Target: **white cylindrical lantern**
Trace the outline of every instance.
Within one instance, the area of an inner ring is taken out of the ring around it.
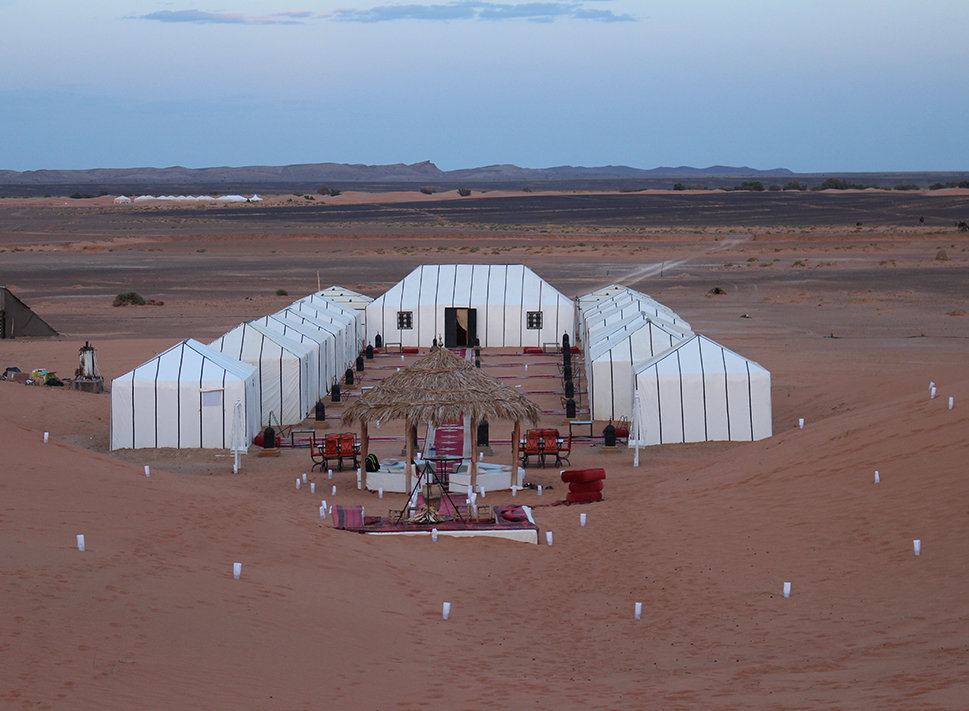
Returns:
[[[356,472],[356,474],[357,490],[362,489],[362,473],[360,468],[358,468]]]
[[[83,552],[85,551],[85,539],[84,534],[76,534],[76,542],[78,551]]]
[[[636,620],[640,620],[642,616],[642,602],[636,602],[634,608],[634,615]]]
[[[239,580],[241,576],[242,568],[242,562],[233,562],[233,577],[235,580]]]
[[[552,546],[553,544],[553,535],[552,531],[547,531],[546,534],[546,541],[548,546]]]
[[[320,519],[325,519],[326,515],[326,506],[324,505],[319,506]]]
[[[327,472],[327,477],[328,479],[332,479],[333,474],[332,469],[328,469]]]
[[[335,496],[336,492],[336,485],[332,485],[331,488],[331,495]]]
[[[791,594],[791,582],[783,582],[783,595],[785,598],[789,598]]]
[[[302,475],[302,483],[307,483],[308,481],[307,473],[304,472]]]
[[[930,390],[930,399],[934,399],[936,396],[937,390],[935,386],[932,386]]]
[[[45,431],[43,434],[43,444],[47,444],[49,440],[49,432]]]
[[[444,601],[442,607],[442,617],[444,620],[448,620],[450,615],[451,609],[451,602]]]
[[[146,478],[150,478],[150,466],[148,465],[144,465],[144,473]]]
[[[587,521],[587,517],[586,513],[580,513],[579,522],[580,520],[580,527],[585,527]]]
[[[804,418],[799,418],[798,423],[798,427],[803,429],[805,421]]]
[[[311,493],[315,493],[315,489],[316,485],[315,482],[310,482],[310,491]]]
[[[954,398],[955,397],[951,396],[948,399],[948,410],[952,410],[954,406]]]
[[[542,485],[538,485],[537,490],[537,494],[538,496],[542,496],[543,492],[543,487]]]
[[[436,528],[432,528],[431,533],[431,538],[434,543],[438,540],[438,529]]]
[[[514,485],[512,485],[511,490],[512,497],[516,497],[517,493],[517,489],[518,487]]]
[[[378,490],[378,498],[381,499],[383,498],[384,490],[383,492],[383,487],[379,487]]]
[[[921,548],[921,539],[914,539],[913,542],[914,556],[920,556]]]
[[[302,482],[301,478],[297,477],[295,485],[298,491],[301,487]]]
[[[878,470],[875,470],[874,475],[874,483],[880,483],[880,474]]]

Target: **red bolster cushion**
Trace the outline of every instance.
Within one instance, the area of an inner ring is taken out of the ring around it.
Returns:
[[[585,492],[595,492],[603,490],[603,480],[596,480],[598,481],[584,482],[569,482],[569,491],[574,493]]]
[[[570,470],[566,470],[562,472],[561,477],[563,482],[577,482],[584,483],[604,479],[606,476],[603,468],[588,468],[590,469]]]
[[[525,346],[522,351],[527,354],[540,354],[544,352],[543,348],[537,347]]]
[[[602,492],[571,492],[567,494],[566,500],[570,503],[585,503],[598,501],[602,500]]]
[[[419,347],[401,347],[401,354],[419,354]]]

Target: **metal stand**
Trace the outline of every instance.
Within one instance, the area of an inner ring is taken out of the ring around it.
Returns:
[[[415,484],[408,497],[408,504],[400,513],[395,523],[400,523],[405,513],[409,508],[409,502],[414,500],[416,494],[422,486],[431,483],[438,485],[441,489],[442,497],[447,498],[457,518],[464,521],[448,491],[448,487],[444,485],[437,471],[430,465],[434,461],[456,461],[450,458],[446,459],[426,459],[423,469],[417,472]],[[406,521],[410,523],[439,523],[445,520],[430,505],[426,496],[424,509]],[[434,482],[427,482],[429,474]]]

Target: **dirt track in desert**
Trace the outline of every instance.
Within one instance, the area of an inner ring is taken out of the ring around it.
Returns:
[[[292,483],[311,464],[305,450],[285,450],[278,459],[247,456],[239,476],[217,452],[108,451],[109,397],[1,382],[0,576],[0,699],[4,707],[32,709],[165,708],[309,709],[349,705],[370,709],[550,707],[585,709],[964,708],[969,692],[966,460],[969,456],[969,238],[949,221],[891,226],[867,219],[826,226],[726,224],[641,227],[629,224],[513,227],[202,219],[203,211],[181,216],[23,201],[0,201],[0,280],[64,335],[55,339],[0,340],[0,364],[73,373],[84,340],[95,345],[108,381],[187,336],[205,341],[313,291],[334,283],[376,296],[420,263],[523,262],[569,297],[618,281],[647,293],[684,316],[696,329],[772,371],[774,437],[755,443],[710,443],[646,448],[636,469],[631,452],[608,454],[586,442],[576,447],[572,465],[606,467],[605,502],[581,507],[551,505],[564,498],[557,470],[529,467],[527,478],[552,490],[521,493],[555,546],[481,540],[386,540],[339,532],[318,518],[319,500]],[[351,472],[335,473],[336,503],[394,506],[353,488]],[[113,308],[113,295],[132,289],[165,305]],[[523,357],[499,373],[529,391]],[[398,443],[382,443],[378,456],[397,456]],[[553,365],[535,361],[528,372],[555,372]],[[443,600],[453,602],[451,620],[440,620]],[[244,562],[242,579],[232,580],[232,562]],[[76,551],[75,534],[86,534],[87,551]],[[512,502],[506,493],[487,496],[490,503]],[[546,410],[559,398],[535,394]],[[634,602],[643,602],[642,620],[633,619]],[[482,367],[500,369],[486,351]],[[511,456],[496,444],[494,462]],[[491,436],[508,437],[500,422]]]

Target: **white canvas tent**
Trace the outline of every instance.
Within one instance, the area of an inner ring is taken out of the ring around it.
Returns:
[[[333,331],[336,337],[336,366],[340,373],[352,364],[361,349],[357,334],[359,322],[356,312],[312,295],[295,302],[288,307],[292,315],[297,315],[301,318],[309,318],[316,325],[324,326]]]
[[[261,425],[287,425],[299,423],[304,419],[319,398],[318,363],[318,346],[301,343],[265,326],[251,321],[243,323],[212,342],[209,346],[230,357],[256,366],[261,408]]]
[[[373,298],[346,288],[334,285],[315,294],[330,301],[355,310],[358,312],[360,319],[360,330],[358,334],[364,347],[366,344],[366,308],[373,300]]]
[[[229,448],[233,443],[233,413],[236,401],[241,402],[244,421],[240,426],[246,443],[250,442],[259,430],[260,420],[256,367],[235,360],[193,339],[188,339],[177,344],[131,371],[113,380],[111,396],[111,448]]]
[[[687,336],[681,332],[666,328],[643,314],[639,314],[618,324],[611,330],[589,345],[586,354],[586,369],[593,420],[615,420],[632,417],[634,382],[634,365],[650,359],[683,341]]]
[[[329,389],[337,377],[336,370],[336,355],[337,339],[334,332],[307,322],[306,317],[293,317],[286,309],[276,314],[272,314],[256,320],[253,322],[301,343],[315,348],[315,360],[310,361],[315,364],[317,375],[317,398],[322,397]]]
[[[760,365],[733,352],[705,336],[696,335],[636,367],[635,383],[639,406],[636,420],[639,432],[630,433],[643,445],[723,440],[746,441],[763,439],[772,435],[770,373]]]
[[[687,333],[691,332],[691,325],[666,306],[645,295],[630,290],[595,304],[583,310],[581,317],[582,330],[581,337],[586,343],[595,340],[595,331],[603,326],[619,322],[637,313],[645,314],[657,322],[672,327],[681,332]]]
[[[473,346],[477,338],[483,347],[541,346],[545,343],[560,342],[564,333],[574,337],[575,313],[574,303],[524,265],[446,264],[419,266],[367,307],[367,341],[373,343],[376,335],[380,333],[384,342],[398,342],[405,346],[430,346],[436,337],[447,347]]]

